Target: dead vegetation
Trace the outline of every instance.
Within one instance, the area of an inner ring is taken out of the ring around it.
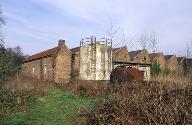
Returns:
[[[109,100],[105,100],[92,110],[86,111],[82,111],[81,115],[87,118],[87,124],[94,125],[106,124],[117,125],[129,125],[127,124],[134,125],[139,125],[137,124],[146,125],[168,125],[172,124],[175,125],[188,124],[192,124],[192,84],[181,80],[177,82],[169,80],[162,81],[164,80],[159,81],[143,82],[145,83],[139,82],[130,82],[118,85],[116,85],[115,89],[108,83],[85,81],[75,81],[60,87],[67,91],[71,91],[75,93],[80,94],[84,96],[89,96],[96,97],[101,96],[105,97],[110,95],[113,98]]]
[[[105,102],[94,109],[87,114],[87,124],[95,125],[104,124],[112,124],[116,125],[119,124],[123,125],[132,124],[138,125],[137,124],[145,125],[152,124],[158,125],[173,124],[192,124],[192,85],[190,84],[185,85],[172,82],[167,82],[163,83],[159,82],[139,83],[132,82],[134,83],[127,83],[120,86],[116,89],[113,100],[108,102]]]
[[[47,82],[43,82],[36,79],[26,77],[14,78],[16,77],[9,79],[7,83],[0,87],[0,121],[1,119],[2,118],[6,118],[4,117],[8,116],[13,113],[13,108],[16,107],[16,109],[14,110],[21,109],[19,110],[24,110],[26,103],[28,106],[28,102],[32,102],[32,100],[34,100],[38,97],[47,95],[49,93],[51,86],[51,84]],[[11,109],[10,111],[8,110]]]
[[[69,83],[67,84],[56,84],[57,87],[62,89],[62,90],[71,92],[84,96],[96,97],[97,96],[108,96],[113,93],[111,92],[113,91],[111,85],[108,84],[108,82],[98,81],[88,81],[78,80],[74,80]]]

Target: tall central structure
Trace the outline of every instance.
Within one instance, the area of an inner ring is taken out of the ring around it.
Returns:
[[[83,80],[110,80],[110,74],[112,70],[112,44],[111,40],[107,39],[104,39],[104,38],[98,41],[97,41],[96,37],[91,36],[93,37],[89,38],[85,38],[87,39],[81,41],[80,46],[80,79]]]

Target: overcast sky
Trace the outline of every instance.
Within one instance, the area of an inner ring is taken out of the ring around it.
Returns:
[[[187,42],[192,40],[192,0],[1,0],[0,4],[1,4],[4,14],[7,19],[7,24],[2,29],[2,30],[6,44],[6,46],[13,47],[18,45],[21,46],[25,54],[32,54],[57,46],[57,41],[60,39],[65,39],[66,43],[69,48],[79,46],[80,39],[91,36],[106,37],[106,34],[110,27],[111,22],[116,28],[121,27],[121,32],[124,32],[129,40],[141,34],[150,34],[155,31],[157,35],[158,43],[158,50],[163,52],[166,54],[171,54],[184,55]],[[136,43],[133,48],[128,48],[129,50],[140,49]]]

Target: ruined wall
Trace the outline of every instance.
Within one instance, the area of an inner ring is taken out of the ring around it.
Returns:
[[[70,50],[65,46],[63,47],[59,50],[55,59],[54,72],[54,81],[57,83],[65,83],[69,82],[71,74],[71,55],[72,57]]]
[[[113,50],[112,56],[114,61],[126,62],[130,60],[129,53],[128,55],[128,50],[125,46],[124,48],[119,48],[118,50],[114,51]]]
[[[112,70],[112,51],[111,46],[108,46],[97,43],[95,46],[95,44],[89,45],[85,45],[81,46],[80,51],[80,79],[83,80],[110,80],[110,74]]]
[[[79,71],[80,67],[80,56],[79,52],[77,53],[72,55],[72,66],[73,70],[78,71]]]

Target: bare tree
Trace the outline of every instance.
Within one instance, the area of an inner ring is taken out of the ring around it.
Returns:
[[[141,35],[137,38],[137,42],[142,49],[147,49],[147,48],[149,45],[148,46],[149,42],[149,36],[147,34],[143,34]]]
[[[156,52],[157,51],[157,47],[158,43],[156,36],[156,32],[152,32],[152,33],[149,38],[149,48],[153,51],[151,52]]]
[[[0,28],[4,25],[5,25],[6,22],[4,16],[3,17],[3,12],[1,8],[1,5],[0,7]],[[4,41],[3,40],[1,33],[1,29],[0,31],[0,42]]]
[[[187,58],[191,58],[192,56],[192,40],[191,42],[187,42],[186,54]]]

